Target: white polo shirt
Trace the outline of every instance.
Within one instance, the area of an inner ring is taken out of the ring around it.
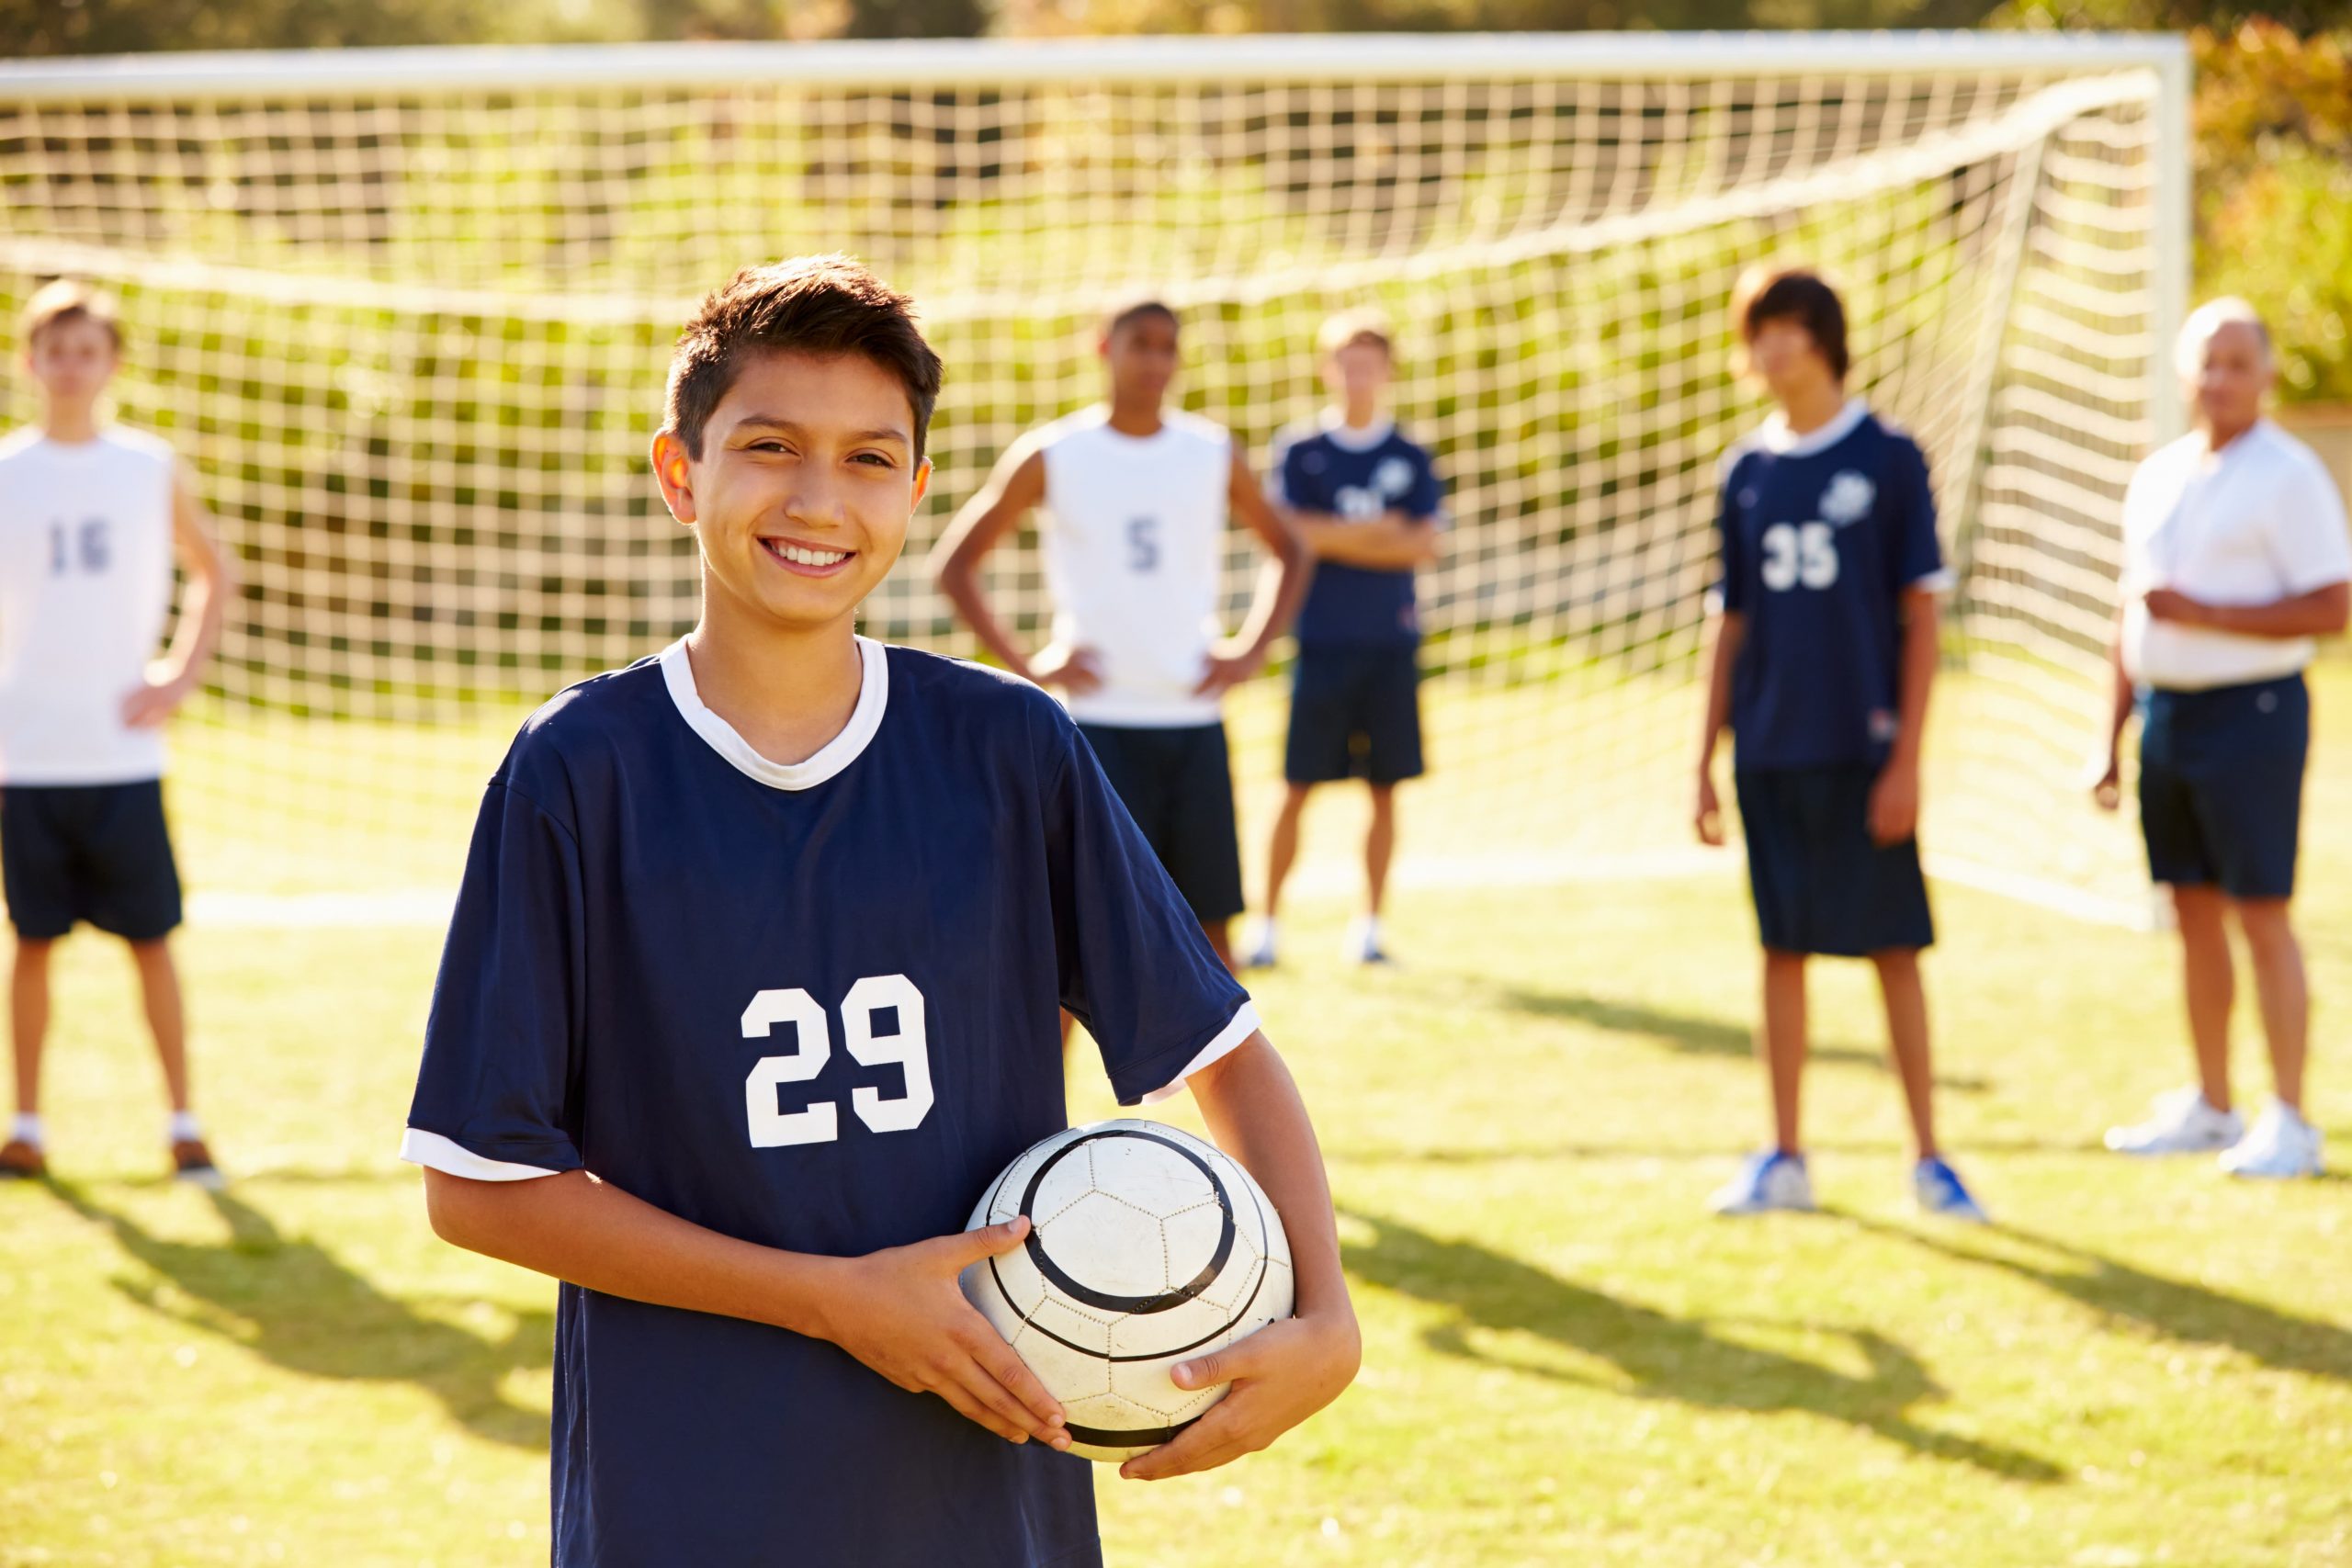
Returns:
[[[2194,431],[2153,453],[2136,470],[2125,494],[2122,653],[2125,671],[2135,682],[2169,690],[2198,690],[2260,682],[2297,672],[2314,656],[2312,639],[2262,637],[2152,619],[2142,597],[2154,588],[2168,587],[2209,604],[2263,605],[2352,579],[2352,547],[2343,500],[2324,465],[2311,450],[2265,418],[2216,452],[2208,450],[2206,434]]]

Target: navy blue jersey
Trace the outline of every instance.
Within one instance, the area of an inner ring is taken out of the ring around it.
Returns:
[[[1254,1017],[1060,706],[1034,686],[966,664],[863,641],[864,685],[850,726],[813,759],[787,768],[763,759],[696,697],[684,647],[567,690],[527,722],[487,791],[435,990],[404,1155],[462,1175],[507,1179],[578,1168],[684,1219],[768,1247],[848,1256],[959,1231],[986,1184],[1027,1145],[1066,1125],[1057,1006],[1089,1023],[1121,1100],[1131,1104],[1255,1027]],[[1091,1564],[1100,1561],[1090,1465],[1041,1445],[1011,1446],[932,1396],[902,1392],[831,1344],[745,1321],[647,1304],[563,1284],[559,1300],[551,1455],[557,1564]]]
[[[1883,762],[1897,727],[1902,593],[1906,588],[1946,584],[1926,458],[1910,437],[1880,423],[1856,400],[1833,422],[1802,438],[1790,438],[1777,421],[1726,457],[1719,503],[1723,606],[1746,617],[1747,633],[1735,671],[1732,710],[1736,765],[1748,770]]]
[[[1282,439],[1272,472],[1276,500],[1296,510],[1328,513],[1347,521],[1369,521],[1396,511],[1416,518],[1439,518],[1443,501],[1442,485],[1429,454],[1386,423],[1362,434],[1330,426],[1293,432]],[[1371,644],[1418,641],[1419,631],[1412,569],[1383,570],[1328,560],[1318,561],[1294,630],[1300,644]]]

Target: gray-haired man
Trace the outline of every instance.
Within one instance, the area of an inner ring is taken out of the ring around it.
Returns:
[[[2352,555],[2342,501],[2320,460],[2260,412],[2276,374],[2268,334],[2250,305],[2225,298],[2194,311],[2181,334],[2177,363],[2195,405],[2198,429],[2151,455],[2133,475],[2124,503],[2125,567],[2115,649],[2115,696],[2100,804],[2117,804],[2120,734],[2135,706],[2142,716],[2140,806],[2153,877],[2171,887],[2183,947],[2187,1009],[2199,1083],[2159,1098],[2148,1121],[2109,1132],[2109,1147],[2143,1156],[2221,1150],[2222,1168],[2238,1176],[2288,1178],[2319,1174],[2321,1136],[2301,1113],[2309,999],[2301,948],[2289,918],[2310,716],[2303,672],[2317,637],[2343,631],[2352,604]],[[2233,909],[2247,942],[2276,1093],[2249,1132],[2233,1106],[2228,1076],[2228,1026],[2235,983],[2225,918]]]

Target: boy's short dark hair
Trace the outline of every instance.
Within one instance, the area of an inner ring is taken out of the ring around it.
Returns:
[[[740,271],[729,284],[708,295],[677,339],[669,373],[664,424],[699,461],[706,423],[736,378],[746,356],[765,353],[796,352],[822,355],[858,354],[899,378],[912,409],[914,457],[920,461],[942,381],[942,362],[916,326],[910,297],[898,293],[851,257],[835,254],[797,258]]]
[[[1394,359],[1393,329],[1387,317],[1375,309],[1367,307],[1340,312],[1327,319],[1317,331],[1317,348],[1322,357],[1329,358],[1344,349],[1358,344],[1371,344]]]
[[[107,333],[118,355],[124,344],[118,305],[110,296],[80,279],[59,277],[37,289],[26,303],[19,319],[19,343],[28,351],[44,331],[77,320],[90,321],[103,328]]]
[[[1838,379],[1844,379],[1849,368],[1846,315],[1839,297],[1830,285],[1811,269],[1793,267],[1765,272],[1744,281],[1736,296],[1736,326],[1742,345],[1749,344],[1767,321],[1791,320],[1804,328]]]
[[[1165,319],[1170,326],[1181,332],[1181,319],[1175,309],[1156,296],[1143,295],[1124,299],[1111,307],[1104,314],[1101,331],[1106,340],[1123,327],[1145,316],[1157,316]]]

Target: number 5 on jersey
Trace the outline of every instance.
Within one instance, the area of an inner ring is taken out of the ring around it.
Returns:
[[[1800,525],[1777,524],[1766,528],[1761,537],[1763,558],[1759,567],[1762,582],[1767,589],[1781,592],[1801,584],[1810,590],[1824,590],[1838,581],[1839,566],[1834,530],[1826,523],[1815,521]]]
[[[867,1128],[876,1133],[908,1131],[921,1124],[933,1103],[923,997],[903,974],[860,978],[841,1003],[844,1042],[852,1059],[865,1066],[898,1066],[904,1076],[903,1093],[887,1098],[872,1085],[856,1087],[851,1094],[852,1108]],[[795,1111],[779,1110],[777,1090],[781,1085],[812,1080],[821,1073],[831,1055],[831,1023],[823,1008],[803,988],[794,987],[758,991],[741,1016],[741,1035],[747,1039],[769,1039],[779,1027],[790,1026],[795,1047],[790,1054],[761,1057],[744,1081],[751,1146],[763,1148],[835,1141],[839,1135],[837,1102],[820,1100]],[[876,1016],[886,1011],[896,1014],[896,1028],[888,1033],[876,1032]]]

